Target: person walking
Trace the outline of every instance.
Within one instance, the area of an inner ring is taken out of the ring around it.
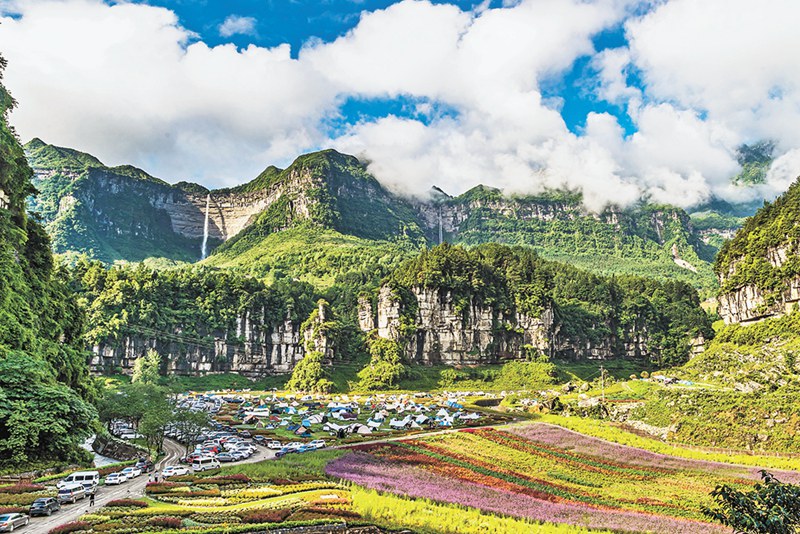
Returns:
[[[94,492],[90,494],[89,505],[91,507],[93,507],[95,503],[95,494]]]

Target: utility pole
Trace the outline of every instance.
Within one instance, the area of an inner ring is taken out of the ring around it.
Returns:
[[[603,404],[605,404],[605,400],[604,385],[605,369],[602,365],[600,366],[601,382],[602,400]]]

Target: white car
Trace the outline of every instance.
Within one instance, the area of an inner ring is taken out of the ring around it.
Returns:
[[[302,442],[291,442],[286,445],[287,448],[294,451],[298,449],[304,445]]]
[[[134,466],[130,466],[132,467],[127,467],[122,470],[122,474],[123,473],[130,479],[140,476],[142,473],[141,469]]]
[[[266,447],[272,450],[279,450],[284,447],[283,446],[281,442],[276,440],[272,440],[272,441],[267,442]]]
[[[308,443],[308,445],[318,449],[324,448],[326,445],[325,441],[321,439],[317,439],[319,440],[314,440]]]
[[[129,479],[126,474],[122,472],[114,472],[116,473],[111,473],[105,477],[105,485],[118,485],[125,482]]]
[[[182,476],[190,474],[191,470],[185,466],[167,466],[162,472],[162,477],[167,478],[174,476]]]

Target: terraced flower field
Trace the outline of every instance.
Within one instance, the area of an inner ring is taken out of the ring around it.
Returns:
[[[506,431],[479,429],[387,444],[367,445],[330,463],[327,468],[328,474],[372,489],[470,506],[486,511],[541,521],[565,523],[587,527],[640,532],[702,533],[729,531],[706,521],[700,509],[711,503],[709,492],[718,484],[725,483],[747,488],[758,478],[757,470],[718,463],[695,461],[659,455],[590,438],[554,426],[533,424]],[[797,479],[797,473],[780,473],[787,482]]]

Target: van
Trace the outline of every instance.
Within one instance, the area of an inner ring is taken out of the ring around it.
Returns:
[[[59,503],[75,503],[77,500],[85,498],[87,494],[86,490],[82,484],[75,483],[73,484],[66,485],[59,489],[57,496]]]
[[[100,476],[98,471],[78,471],[69,475],[57,484],[57,488],[60,489],[65,486],[72,484],[80,484],[88,488],[96,487],[99,484]]]
[[[201,457],[193,460],[192,465],[192,470],[197,472],[198,471],[202,471],[220,468],[220,463],[216,458],[210,457]]]

